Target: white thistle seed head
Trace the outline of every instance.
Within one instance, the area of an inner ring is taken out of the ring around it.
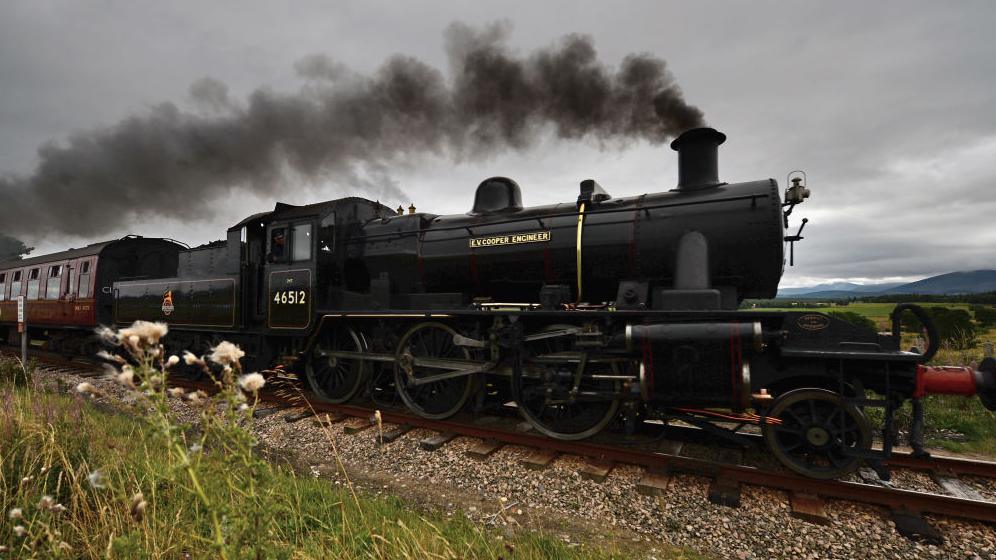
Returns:
[[[129,365],[122,366],[121,372],[117,375],[116,379],[118,383],[127,387],[134,387],[134,377],[135,377],[133,368]]]
[[[87,395],[92,395],[97,393],[96,389],[94,385],[89,382],[80,382],[76,387],[76,391],[82,394]]]
[[[20,508],[11,508],[8,513],[8,518],[11,520],[18,520],[23,518],[23,510]]]
[[[149,346],[154,346],[160,342],[158,341],[168,333],[168,325],[160,322],[152,322],[139,320],[134,322],[131,326],[120,330],[119,335],[127,340],[136,346],[143,343]]]
[[[98,469],[88,474],[87,478],[90,485],[97,489],[101,489],[106,488],[105,478],[102,472]]]
[[[240,377],[238,381],[239,385],[243,390],[254,393],[262,389],[265,384],[265,378],[259,373],[250,373]]]
[[[105,326],[102,326],[95,329],[95,334],[102,340],[114,345],[120,345],[120,338],[118,333],[114,330]]]
[[[46,511],[54,507],[56,503],[53,497],[49,495],[44,495],[39,501],[37,506],[40,511]]]
[[[122,364],[126,363],[125,359],[120,356],[116,354],[112,354],[104,350],[102,350],[97,353],[98,357],[107,361]]]
[[[166,363],[166,367],[173,367],[177,365],[179,363],[180,359],[177,355],[172,355],[167,359]]]
[[[236,365],[245,354],[237,345],[227,341],[222,341],[212,349],[209,359],[214,362],[223,365]]]
[[[146,511],[147,504],[142,493],[138,492],[132,497],[130,509],[130,514],[135,522],[141,522],[144,517],[145,509]]]
[[[16,525],[13,529],[14,533],[17,537],[23,537],[27,534],[27,530],[24,526],[20,525]]]

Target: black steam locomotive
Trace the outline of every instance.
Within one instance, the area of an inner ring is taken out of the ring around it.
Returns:
[[[338,404],[354,399],[401,400],[412,411],[428,418],[446,418],[469,406],[479,410],[512,402],[535,429],[553,438],[581,440],[609,427],[634,427],[649,419],[680,419],[718,432],[724,423],[761,425],[771,450],[789,469],[815,477],[838,477],[868,460],[875,467],[892,451],[892,414],[909,398],[914,402],[914,447],[920,451],[923,417],[920,398],[932,393],[979,395],[987,407],[996,409],[996,362],[984,362],[979,369],[926,367],[938,340],[928,317],[914,305],[897,306],[891,334],[877,333],[820,313],[738,311],[742,299],[774,297],[783,270],[785,245],[802,239],[785,233],[792,210],[810,194],[797,178],[781,198],[774,179],[730,184],[718,181],[717,149],[726,136],[709,128],[690,130],[671,143],[679,156],[679,181],[673,190],[622,198],[613,197],[593,180],[582,181],[576,202],[524,209],[518,184],[498,176],[481,182],[469,213],[445,216],[388,207],[363,198],[348,198],[304,206],[277,205],[273,211],[251,216],[228,230],[227,241],[189,250],[159,239],[150,250],[123,251],[111,272],[94,289],[94,322],[125,324],[139,319],[169,322],[176,348],[199,348],[223,338],[240,343],[252,369],[297,368],[319,398]],[[928,329],[929,346],[924,353],[900,350],[899,314],[916,313]],[[884,408],[884,450],[873,450],[868,407]]]

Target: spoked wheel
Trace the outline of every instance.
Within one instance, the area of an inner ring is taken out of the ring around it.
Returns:
[[[466,403],[472,391],[475,374],[461,375],[419,384],[418,380],[453,372],[461,366],[474,367],[469,349],[454,344],[455,329],[441,323],[430,322],[418,324],[407,332],[400,340],[395,355],[394,376],[396,390],[410,410],[423,417],[433,419],[445,419],[457,413]],[[444,367],[436,367],[442,364],[450,364]]]
[[[364,360],[342,354],[364,352],[363,340],[356,331],[348,327],[335,327],[321,334],[305,363],[307,381],[311,389],[319,400],[336,404],[345,403],[354,397],[363,384],[370,365]]]
[[[618,381],[610,379],[597,379],[590,376],[596,373],[617,375],[617,367],[612,363],[589,363],[587,353],[574,351],[572,335],[537,340],[528,343],[528,354],[512,374],[512,392],[521,414],[536,430],[555,439],[578,440],[590,437],[605,428],[616,417],[619,407],[618,390]],[[549,332],[572,328],[567,326],[552,326],[543,330]]]
[[[769,447],[774,455],[787,467],[794,472],[816,479],[831,479],[843,476],[856,470],[862,462],[862,458],[851,455],[848,451],[868,451],[871,445],[871,430],[868,420],[858,408],[845,402],[839,394],[824,389],[800,389],[786,393],[777,399],[768,415],[768,419],[774,419],[781,423],[764,425],[764,435]]]

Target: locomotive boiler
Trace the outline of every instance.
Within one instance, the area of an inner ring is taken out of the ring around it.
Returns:
[[[583,181],[576,201],[555,205],[523,208],[519,186],[511,179],[495,176],[478,185],[472,209],[466,214],[443,216],[420,214],[387,219],[367,225],[351,247],[369,269],[371,276],[387,275],[400,292],[449,293],[508,302],[540,302],[546,307],[575,302],[616,302],[617,307],[656,309],[734,309],[744,297],[774,297],[782,269],[783,216],[776,182],[769,180],[732,184],[718,181],[715,152],[726,136],[712,129],[698,129],[688,132],[672,144],[679,154],[679,180],[676,187],[667,191],[620,198],[612,197],[594,180]],[[400,236],[406,227],[417,226],[418,235]]]
[[[453,215],[397,210],[357,196],[303,206],[281,204],[230,227],[225,240],[189,250],[171,241],[128,242],[156,247],[144,266],[114,265],[114,270],[141,270],[141,275],[107,274],[84,295],[54,290],[81,306],[99,292],[105,316],[118,325],[141,319],[169,322],[171,350],[202,349],[224,338],[242,345],[249,369],[294,371],[304,378],[316,398],[335,403],[369,399],[381,406],[401,405],[429,419],[500,410],[520,413],[536,431],[561,440],[612,436],[649,427],[648,421],[682,420],[733,439],[744,425],[759,426],[772,453],[791,470],[815,477],[838,477],[867,462],[882,472],[895,440],[891,418],[904,403],[913,401],[912,446],[922,452],[923,398],[931,394],[978,395],[989,409],[996,409],[996,362],[987,359],[977,369],[927,367],[939,341],[928,316],[914,304],[896,306],[891,332],[879,333],[821,313],[742,310],[743,299],[774,297],[785,263],[785,246],[803,238],[787,232],[792,211],[810,195],[807,186],[798,178],[782,192],[773,179],[728,184],[718,178],[718,149],[726,136],[709,128],[687,131],[670,145],[678,154],[678,181],[635,196],[616,197],[590,178],[562,204],[525,208],[517,182],[496,176],[478,185],[469,212]],[[901,314],[914,312],[925,326],[929,345],[923,352],[901,349]],[[11,297],[11,278],[37,278],[32,269],[56,264],[34,258],[29,265],[0,264],[0,299]],[[28,334],[54,344],[57,324]],[[882,408],[883,424],[874,427],[866,411]],[[872,431],[881,430],[883,448],[872,449]],[[10,327],[7,309],[0,303],[0,326]],[[90,265],[102,271],[104,256]]]

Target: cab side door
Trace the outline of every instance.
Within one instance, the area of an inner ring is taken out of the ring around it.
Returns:
[[[271,224],[268,229],[267,242],[267,327],[276,330],[302,330],[310,327],[313,315],[313,294],[315,251],[315,227],[311,220]]]

